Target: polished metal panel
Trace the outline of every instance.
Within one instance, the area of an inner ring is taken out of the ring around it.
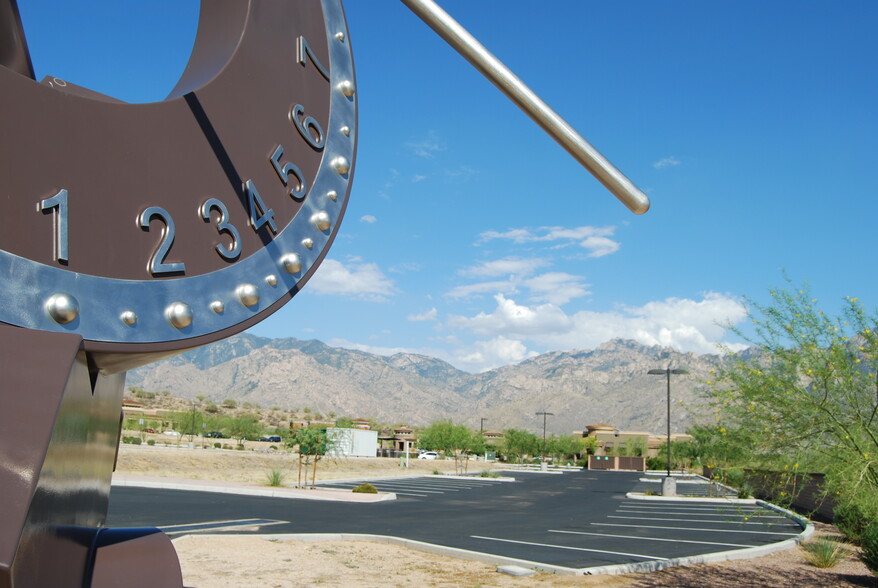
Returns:
[[[79,314],[79,304],[76,298],[68,294],[62,293],[56,293],[49,297],[45,304],[45,308],[49,316],[56,322],[63,325],[69,324],[76,320]]]
[[[530,89],[498,59],[492,54],[462,26],[432,0],[400,0],[477,69],[554,139],[614,195],[634,213],[643,215],[649,208],[649,198],[614,166],[596,149]]]

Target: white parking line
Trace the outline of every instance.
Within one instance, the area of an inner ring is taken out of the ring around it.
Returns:
[[[765,526],[768,523],[760,522],[752,522],[740,520],[721,519],[717,520],[713,519],[691,519],[679,517],[675,518],[645,517],[608,515],[607,518],[616,519],[621,519],[649,521],[671,521],[684,522],[705,523],[703,522],[712,523],[747,525],[761,525]]]
[[[543,543],[531,542],[498,538],[472,535],[471,538],[493,541],[544,547],[559,549],[580,551],[632,557],[655,560],[665,560],[665,557],[658,557],[646,555],[585,548]]]
[[[727,511],[695,511],[687,512],[677,511],[647,510],[642,510],[624,509],[620,508],[615,512],[622,513],[657,514],[686,514],[692,516],[720,516],[731,515],[742,516],[751,519],[787,519],[788,517],[777,515],[765,515],[747,514],[747,512]],[[758,512],[756,511],[747,511],[750,512]]]
[[[711,545],[737,547],[748,548],[753,545],[705,541],[661,538],[636,536],[632,535],[620,535],[600,533],[592,533],[580,531],[553,530],[551,529],[547,532],[557,533],[594,536],[603,537],[608,537],[639,540],[681,543],[689,543],[703,545]]]
[[[737,530],[717,529],[699,528],[681,527],[659,526],[637,525],[633,525],[610,523],[590,523],[591,525],[600,526],[627,527],[645,529],[643,528],[658,529],[679,530],[700,531],[707,532],[730,533],[758,534],[763,535],[773,535],[796,536],[801,532],[773,532],[755,531]]]

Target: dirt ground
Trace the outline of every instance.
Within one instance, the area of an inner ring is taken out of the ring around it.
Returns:
[[[819,569],[806,563],[800,547],[758,558],[702,565],[681,566],[658,572],[612,576],[561,576],[541,574],[528,577],[514,577],[496,572],[496,566],[417,551],[406,547],[371,541],[324,541],[276,540],[250,536],[216,536],[192,535],[175,541],[187,588],[327,586],[332,587],[502,587],[595,586],[670,587],[725,587],[800,586],[805,587],[878,586],[878,581],[856,557],[855,547],[845,546],[845,559],[832,569]],[[192,479],[237,481],[264,484],[271,469],[286,471],[288,483],[296,481],[295,458],[282,451],[231,451],[182,447],[166,448],[122,445],[116,472],[121,475],[138,475]],[[318,467],[318,479],[336,479],[454,471],[453,461],[410,460],[410,469],[401,468],[398,459],[352,458],[322,461]],[[817,535],[839,537],[834,527],[817,523]],[[472,461],[470,468],[480,469],[486,464]]]

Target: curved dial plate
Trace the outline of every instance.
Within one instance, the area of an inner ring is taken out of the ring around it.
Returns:
[[[357,101],[351,47],[340,0],[300,0],[292,3],[218,0],[203,3],[195,49],[180,83],[165,102],[129,105],[52,77],[39,83],[10,68],[0,67],[0,192],[4,209],[0,230],[0,321],[27,328],[78,333],[97,351],[146,352],[190,347],[226,337],[258,322],[296,294],[321,262],[338,229],[348,199],[356,151]]]

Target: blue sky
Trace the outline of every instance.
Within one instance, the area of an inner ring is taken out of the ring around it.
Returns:
[[[398,1],[348,0],[346,6],[357,71],[359,103],[359,153],[350,203],[336,243],[314,279],[294,300],[250,332],[269,337],[315,338],[331,344],[385,354],[402,351],[434,355],[468,371],[481,371],[551,350],[590,349],[616,336],[702,353],[716,351],[716,343],[739,343],[719,324],[744,324],[743,295],[764,302],[769,288],[783,283],[784,270],[796,282],[807,282],[828,309],[836,311],[843,296],[856,296],[873,309],[878,275],[873,267],[878,213],[874,176],[878,168],[878,3],[867,1],[602,2],[563,0],[541,3],[518,0],[440,0],[441,5],[652,198],[651,211],[634,216],[511,103]],[[38,78],[48,73],[131,102],[161,100],[173,86],[187,61],[196,29],[198,6],[193,0],[71,3],[19,0]]]

